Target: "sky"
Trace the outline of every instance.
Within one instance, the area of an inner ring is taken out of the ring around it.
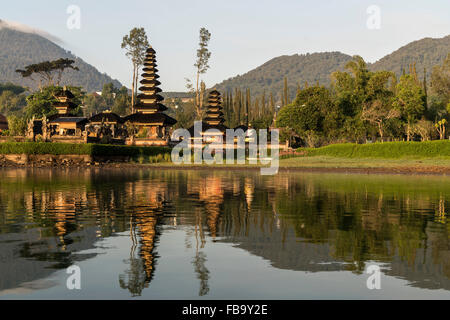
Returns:
[[[0,19],[20,23],[47,32],[63,41],[62,46],[77,56],[130,87],[132,75],[132,66],[121,46],[122,39],[133,27],[144,27],[157,56],[161,85],[163,91],[186,91],[186,78],[194,79],[196,54],[200,27],[206,27],[212,34],[209,48],[211,52],[210,68],[203,78],[208,88],[233,76],[245,73],[277,56],[330,51],[339,51],[351,55],[360,54],[367,62],[374,62],[412,41],[428,37],[439,38],[450,34],[450,0],[444,0],[296,0],[158,0],[33,0],[0,0]],[[74,11],[67,12],[72,5],[80,9],[79,29],[73,22]],[[75,27],[68,29],[67,20]]]

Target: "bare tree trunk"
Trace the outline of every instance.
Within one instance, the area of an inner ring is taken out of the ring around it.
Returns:
[[[133,76],[132,89],[132,93],[131,110],[132,115],[134,112],[135,96],[135,85],[136,71],[136,67],[134,64],[133,69]]]
[[[135,79],[135,100],[137,101],[138,86],[139,74],[139,66],[138,64],[136,68]]]
[[[382,123],[380,122],[378,123],[379,131],[382,144],[384,141],[383,136]]]
[[[195,106],[197,115],[199,119],[197,120],[200,120],[201,114],[200,110],[199,93],[199,77],[200,73],[198,72],[197,71],[196,86],[196,97]]]

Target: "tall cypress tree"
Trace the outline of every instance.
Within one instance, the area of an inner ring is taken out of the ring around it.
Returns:
[[[262,114],[265,114],[266,108],[266,92],[264,88],[263,93],[261,99],[261,106]]]
[[[425,66],[424,70],[423,87],[425,95],[425,108],[428,109],[428,100],[427,83],[427,73],[426,68]]]
[[[289,101],[288,94],[289,96],[288,90],[287,77],[284,77],[284,88],[283,92],[284,100],[282,100],[282,103],[284,106],[288,104],[288,99]]]
[[[245,124],[248,128],[249,122],[249,108],[251,104],[250,90],[248,87],[246,90],[246,102],[245,119]]]

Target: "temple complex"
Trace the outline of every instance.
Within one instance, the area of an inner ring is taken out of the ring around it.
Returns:
[[[157,79],[160,77],[157,75],[155,51],[151,46],[147,51],[145,58],[141,84],[143,85],[138,89],[142,93],[137,96],[138,102],[134,107],[133,114],[127,116],[124,120],[136,128],[136,139],[134,139],[133,144],[142,145],[168,145],[170,136],[170,129],[177,121],[164,113],[168,108],[161,103],[164,99],[159,93],[163,91],[159,87],[160,83]]]

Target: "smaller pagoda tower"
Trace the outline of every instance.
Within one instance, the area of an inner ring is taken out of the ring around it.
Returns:
[[[66,86],[64,86],[63,89],[58,91],[54,93],[54,97],[56,98],[57,102],[54,103],[54,107],[58,110],[58,115],[69,115],[77,106],[71,101],[74,97],[74,96],[71,91],[68,90]]]
[[[225,121],[223,117],[224,115],[222,111],[223,109],[221,105],[221,93],[216,90],[214,90],[209,93],[207,110],[206,113],[206,117],[203,122],[207,123],[210,127],[221,127]]]
[[[225,122],[224,115],[222,111],[223,109],[222,104],[222,100],[220,92],[214,89],[209,93],[207,102],[209,103],[206,107],[206,115],[202,122],[202,136],[204,135],[206,130],[211,129],[216,129],[224,133],[228,127],[223,124]],[[188,129],[192,137],[195,135],[194,125]]]

